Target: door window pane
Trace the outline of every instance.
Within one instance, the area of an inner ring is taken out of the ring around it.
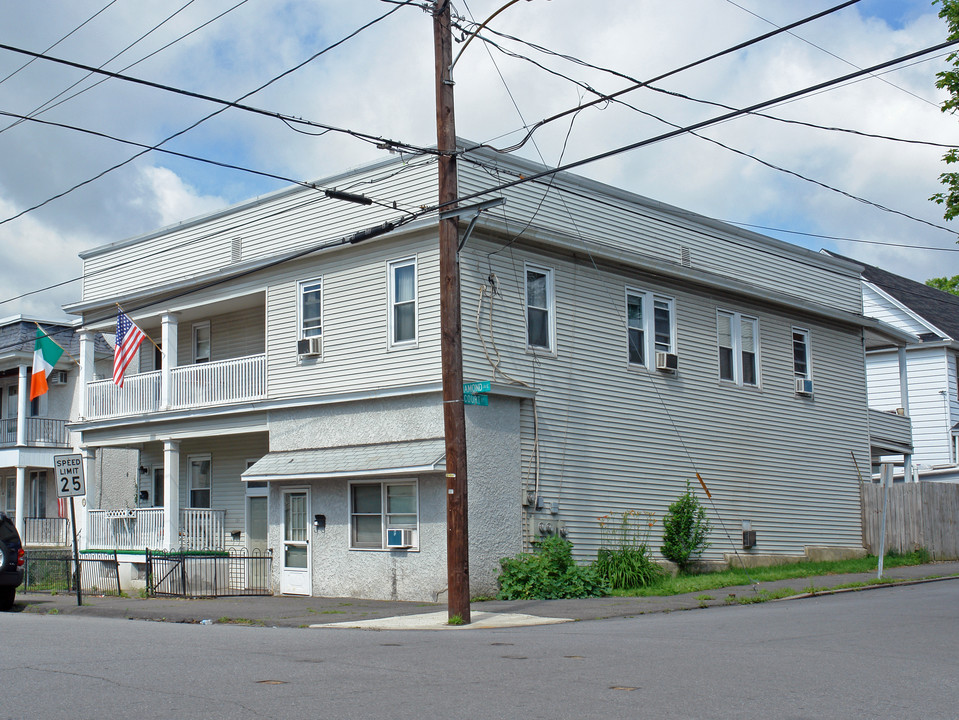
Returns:
[[[284,540],[288,542],[307,542],[307,518],[306,493],[286,493],[284,504]]]
[[[191,459],[190,464],[190,507],[195,508],[211,508],[211,461],[208,459]]]

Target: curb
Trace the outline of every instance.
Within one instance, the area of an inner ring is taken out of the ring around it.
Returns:
[[[812,592],[807,592],[785,597],[772,599],[767,602],[776,602],[794,600],[813,597],[855,592],[894,587],[898,587],[959,579],[959,575],[924,578],[912,580],[905,580],[871,584],[854,587],[816,590]]]

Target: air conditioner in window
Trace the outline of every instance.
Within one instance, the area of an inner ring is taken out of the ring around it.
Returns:
[[[405,529],[389,528],[387,531],[387,548],[408,548],[413,546],[413,529]]]
[[[323,347],[322,342],[322,337],[311,337],[299,340],[297,345],[298,349],[298,354],[301,356],[321,356]]]
[[[676,372],[678,368],[678,357],[675,353],[657,352],[655,354],[656,369],[665,372]]]
[[[56,370],[51,373],[50,378],[50,384],[57,385],[63,385],[67,383],[68,372],[64,370]]]
[[[795,390],[796,394],[807,396],[811,396],[813,393],[813,381],[810,379],[796,378],[796,383]]]

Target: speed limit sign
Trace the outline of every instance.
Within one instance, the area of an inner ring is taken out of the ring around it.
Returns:
[[[81,496],[85,495],[85,487],[82,458],[80,454],[54,456],[57,492],[58,498],[66,497]]]

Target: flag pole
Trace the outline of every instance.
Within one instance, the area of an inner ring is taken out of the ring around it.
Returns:
[[[146,339],[150,341],[159,352],[165,357],[165,354],[161,347],[146,333],[142,331],[141,327],[140,331]],[[119,312],[126,314],[118,302],[115,302]]]

